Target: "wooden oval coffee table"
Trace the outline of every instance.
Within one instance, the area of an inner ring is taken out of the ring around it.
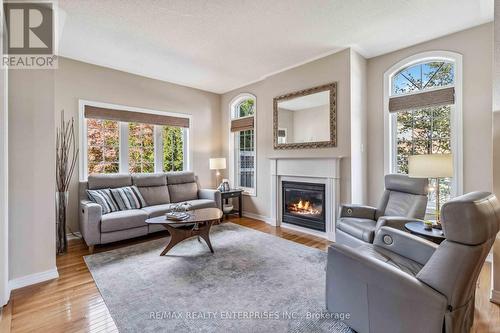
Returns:
[[[196,210],[189,211],[190,217],[181,221],[168,220],[165,215],[148,219],[145,222],[149,224],[159,224],[165,227],[169,232],[171,236],[170,241],[160,255],[160,257],[164,255],[177,244],[189,238],[197,236],[199,241],[203,237],[211,252],[214,253],[209,236],[210,229],[213,223],[220,220],[222,218],[223,214],[221,210],[217,208],[205,208]]]

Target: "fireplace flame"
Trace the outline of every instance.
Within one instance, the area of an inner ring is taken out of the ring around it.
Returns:
[[[312,214],[313,215],[322,213],[319,210],[315,209],[313,204],[309,201],[300,199],[298,203],[294,203],[289,206],[290,211],[295,213],[308,215]]]

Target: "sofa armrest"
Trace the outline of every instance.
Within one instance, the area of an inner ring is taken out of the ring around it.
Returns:
[[[406,273],[387,263],[372,257],[368,257],[349,247],[337,244],[329,246],[328,252],[326,286],[326,300],[328,312],[337,313],[349,313],[349,318],[344,322],[357,332],[441,332],[447,305],[446,297],[417,279],[416,277]],[[401,306],[404,304],[412,306]]]
[[[99,204],[86,200],[80,201],[80,231],[85,241],[88,246],[100,244],[101,236],[101,228],[100,228],[102,213],[102,208]]]
[[[378,230],[382,227],[385,226],[397,229],[404,231],[406,231],[405,226],[406,223],[412,222],[416,222],[418,221],[423,222],[423,221],[415,218],[411,218],[400,216],[381,216],[377,221],[376,230]]]
[[[368,219],[375,220],[375,217],[377,209],[373,207],[369,206],[357,205],[341,205],[340,217],[348,217],[363,218]]]
[[[219,190],[207,189],[202,189],[198,190],[198,198],[201,199],[206,199],[215,201],[218,208],[222,210],[222,206],[221,193]]]
[[[373,244],[412,260],[424,265],[426,264],[429,259],[438,247],[438,245],[432,242],[412,234],[396,229],[390,227],[384,226],[377,231]]]

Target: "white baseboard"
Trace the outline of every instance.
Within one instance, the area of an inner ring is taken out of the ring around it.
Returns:
[[[80,232],[75,232],[71,233],[67,233],[67,238],[68,240],[77,239],[82,239],[82,236]]]
[[[242,214],[245,217],[263,221],[270,224],[273,224],[273,222],[271,218],[266,216],[256,214],[249,212],[243,211]]]
[[[29,275],[13,279],[9,281],[9,288],[11,291],[17,289],[31,285],[39,283],[58,278],[59,277],[57,269],[58,268],[54,268],[49,270]]]
[[[497,304],[500,304],[500,291],[492,289],[490,295],[490,301]]]

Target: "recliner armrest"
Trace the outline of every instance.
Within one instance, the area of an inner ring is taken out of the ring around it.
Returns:
[[[412,234],[400,230],[385,226],[383,226],[377,231],[373,242],[374,246],[378,246],[402,256],[408,258],[421,264],[425,265],[429,259],[438,247],[438,245],[432,242]]]
[[[218,208],[222,210],[222,206],[221,193],[219,190],[207,189],[202,189],[198,190],[198,198],[201,199],[206,199],[215,201]]]
[[[340,217],[348,217],[363,218],[368,219],[375,220],[375,217],[377,210],[376,208],[370,206],[356,205],[341,205]]]
[[[382,227],[385,226],[390,227],[404,231],[406,231],[405,226],[406,223],[413,222],[422,222],[424,221],[414,218],[410,218],[402,216],[381,216],[377,221],[376,230],[378,230]]]
[[[98,204],[91,201],[85,200],[80,201],[80,231],[87,245],[92,246],[90,245],[100,244],[101,237],[101,233],[100,226],[102,214],[102,207]]]

